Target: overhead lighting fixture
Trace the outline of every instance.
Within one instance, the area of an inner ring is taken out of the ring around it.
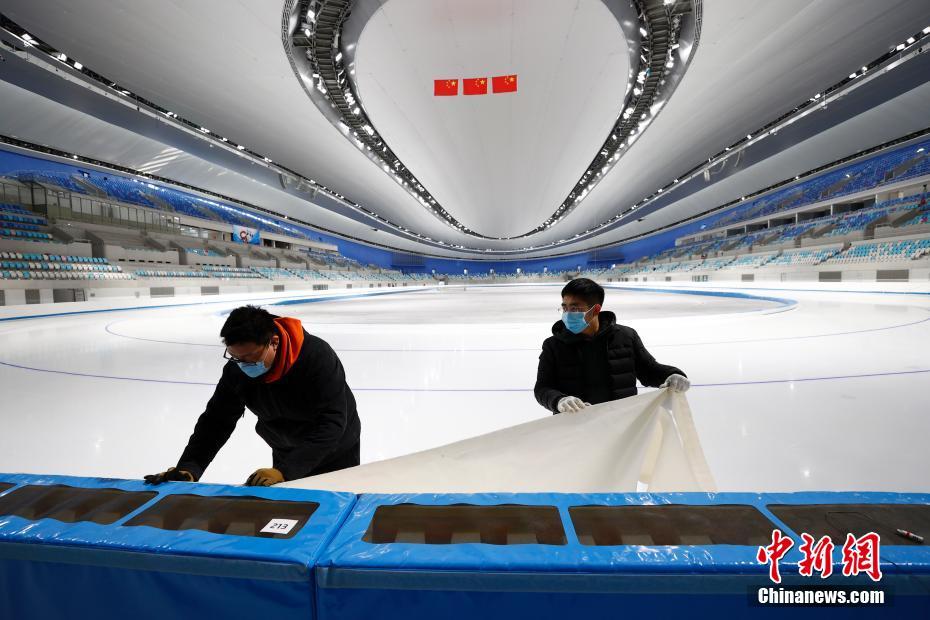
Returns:
[[[912,37],[910,37],[906,40],[906,44],[909,45],[913,44],[915,41],[916,40]]]
[[[904,43],[897,45],[895,49],[896,51],[900,51],[904,49],[906,47]]]
[[[237,149],[241,151],[244,150],[245,150],[245,147],[243,145],[239,145],[238,144]]]
[[[648,36],[648,32],[644,27],[640,27],[639,31],[643,37],[647,37]]]
[[[34,39],[27,33],[23,33],[22,37],[21,38],[26,41],[30,41],[30,42]]]
[[[67,56],[63,53],[58,53],[57,56],[58,60],[64,62],[68,60]]]
[[[752,135],[751,134],[747,134],[746,138],[747,140],[751,140],[752,139]]]
[[[634,88],[633,91],[634,96],[639,96],[642,94],[642,90],[637,87],[638,88]]]
[[[83,65],[79,62],[74,62],[74,68],[79,71],[83,69]]]

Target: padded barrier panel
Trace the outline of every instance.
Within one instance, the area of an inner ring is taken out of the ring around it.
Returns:
[[[148,526],[166,530],[196,529],[219,534],[231,534],[241,536],[288,538],[294,537],[308,521],[320,504],[313,502],[275,501],[267,499],[250,497],[209,497],[176,494],[169,495],[125,523],[126,526]],[[286,532],[265,531],[266,526],[273,520],[286,520],[294,523],[282,523]]]
[[[581,544],[603,546],[628,545],[764,545],[770,541],[773,524],[753,506],[739,505],[694,506],[689,505],[661,505],[657,506],[573,506],[568,509],[576,533]]]
[[[516,506],[512,505],[478,506],[472,505],[428,506],[412,504],[378,506],[363,540],[370,543],[455,544],[470,542],[500,545],[527,544],[565,545],[566,539],[558,510],[555,506]]]
[[[229,618],[255,620],[259,618],[315,618],[313,568],[321,551],[344,520],[355,501],[354,495],[289,489],[251,488],[189,483],[168,483],[154,487],[135,481],[44,476],[0,475],[0,483],[21,485],[0,497],[0,501],[26,516],[0,514],[0,618],[35,619],[81,617],[100,619]],[[53,518],[75,496],[102,498],[101,507],[117,497],[141,499],[144,494],[150,499],[109,523],[93,522],[94,508],[71,514],[69,523]],[[48,505],[31,513],[20,491],[35,494]],[[127,526],[133,519],[153,524]],[[53,496],[61,499],[59,505],[49,499]]]
[[[14,485],[10,483],[6,483],[0,482],[0,494],[12,488],[13,488]]]
[[[840,553],[834,554],[834,574],[826,580],[798,575],[800,536],[765,507],[769,504],[930,504],[930,495],[876,494],[812,494],[763,495],[743,493],[672,493],[664,494],[537,494],[363,495],[316,567],[318,617],[324,619],[368,618],[376,608],[378,618],[507,618],[656,617],[707,618],[790,615],[794,618],[853,617],[930,617],[930,548],[904,547],[889,541],[881,550],[883,581],[876,585],[866,576],[842,577]],[[755,559],[759,545],[770,543],[773,528],[780,528],[795,544],[780,563],[783,587],[808,586],[859,589],[883,588],[889,604],[883,608],[817,607],[761,608],[755,601],[760,587],[775,587],[768,579],[768,567]],[[563,520],[565,545],[480,543],[483,520],[492,516],[492,510],[451,519],[462,506],[555,508]]]
[[[0,516],[15,516],[30,520],[52,519],[66,523],[86,521],[102,524],[111,524],[133,512],[154,498],[158,494],[152,491],[139,491],[135,492],[104,488],[95,489],[57,485],[27,485],[22,486],[0,498]]]
[[[921,544],[899,536],[896,532],[897,529],[918,533],[926,538],[930,533],[930,505],[872,504],[858,504],[768,504],[768,510],[795,531],[808,533],[818,540],[823,536],[829,536],[835,545],[843,546],[848,532],[858,537],[870,532],[877,532],[884,544],[909,546]]]

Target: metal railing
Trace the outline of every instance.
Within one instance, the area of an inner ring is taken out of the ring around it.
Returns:
[[[147,231],[180,234],[181,223],[179,217],[168,214],[62,190],[53,190],[36,183],[12,183],[0,180],[0,201],[23,205],[51,220],[68,220],[133,228]]]

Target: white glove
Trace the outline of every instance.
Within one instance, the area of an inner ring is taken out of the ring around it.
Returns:
[[[576,397],[572,396],[567,396],[559,399],[557,406],[558,413],[572,413],[579,412],[588,405],[589,407],[591,403],[587,403]]]
[[[671,374],[659,388],[669,388],[671,392],[685,393],[690,387],[690,381],[685,376],[678,374]]]

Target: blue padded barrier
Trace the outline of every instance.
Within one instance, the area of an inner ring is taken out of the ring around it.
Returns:
[[[356,501],[352,494],[269,488],[251,488],[189,483],[168,483],[154,487],[135,481],[54,476],[0,475],[0,483],[17,485],[0,493],[0,503],[13,499],[15,493],[37,485],[154,493],[154,497],[110,525],[84,521],[69,523],[51,518],[32,519],[0,514],[0,618],[158,618],[240,618],[252,620],[278,618],[314,619],[313,565]],[[264,538],[213,533],[199,529],[169,530],[146,526],[126,526],[127,522],[169,498],[192,495],[213,498],[247,497],[318,504],[309,519],[291,538]]]
[[[885,539],[881,552],[883,580],[875,585],[867,576],[843,577],[840,571],[825,580],[798,575],[800,536],[776,518],[765,506],[780,503],[889,503],[930,504],[930,495],[809,493],[766,495],[744,493],[592,494],[363,495],[317,565],[318,618],[366,618],[376,608],[379,618],[507,618],[656,617],[716,618],[757,616],[828,617],[927,617],[930,612],[930,549]],[[756,560],[758,545],[624,545],[596,546],[580,542],[568,510],[583,506],[648,506],[668,504],[701,506],[748,505],[794,540],[794,546],[780,563],[784,586],[822,586],[862,589],[881,587],[889,598],[889,605],[878,607],[760,607],[753,604],[759,588],[772,586],[765,566]],[[475,506],[520,505],[557,507],[565,528],[565,544],[427,544],[420,542],[379,542],[371,538],[377,509],[407,504],[434,506],[471,505]],[[841,562],[839,544],[833,560]]]

